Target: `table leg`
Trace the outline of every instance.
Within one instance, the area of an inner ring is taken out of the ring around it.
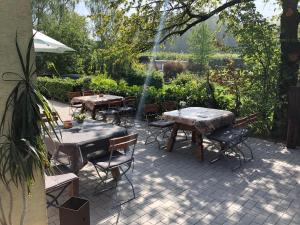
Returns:
[[[69,191],[69,195],[70,197],[75,196],[79,196],[79,179],[74,179],[76,180],[73,180],[69,187],[67,188],[69,188],[68,193]]]
[[[111,171],[112,177],[117,180],[119,179],[121,174],[120,173],[120,172],[119,168],[113,168]]]
[[[93,107],[92,112],[92,119],[95,120],[96,118],[96,107]]]
[[[192,131],[192,143],[196,143],[196,131]]]
[[[176,140],[177,133],[179,128],[179,125],[178,124],[174,124],[173,129],[171,133],[171,135],[168,141],[168,142],[167,146],[166,151],[171,152],[173,149],[174,144]]]
[[[203,161],[203,138],[201,133],[197,132],[196,131],[195,136],[197,145],[195,149],[195,154],[196,158],[202,161]]]

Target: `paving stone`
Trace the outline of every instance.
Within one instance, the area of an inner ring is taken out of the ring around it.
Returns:
[[[158,149],[156,144],[144,145],[146,132],[144,123],[140,123],[128,132],[139,132],[139,139],[136,149],[136,159],[134,171],[128,174],[132,180],[135,187],[137,198],[117,209],[112,209],[116,192],[112,191],[97,195],[93,194],[95,184],[98,180],[93,166],[89,164],[82,169],[79,174],[80,180],[80,195],[90,200],[91,217],[92,225],[116,224],[117,220],[119,225],[156,225],[169,225],[173,224],[192,225],[214,225],[237,225],[276,225],[300,225],[300,185],[299,181],[300,161],[300,151],[289,151],[281,144],[275,144],[267,141],[254,138],[249,138],[248,143],[252,146],[254,153],[254,160],[243,164],[242,168],[236,172],[232,172],[226,161],[222,160],[214,164],[210,164],[207,160],[200,162],[195,159],[190,142],[177,142],[173,152],[169,153]],[[57,208],[48,208],[48,225],[59,225],[58,212]],[[128,185],[124,179],[118,191],[126,193]],[[64,111],[68,113],[68,106],[61,105],[56,109],[60,113]],[[60,201],[62,203],[69,198],[65,192]],[[205,152],[205,159],[209,158],[211,153]]]

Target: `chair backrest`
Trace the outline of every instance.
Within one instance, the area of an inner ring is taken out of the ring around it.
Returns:
[[[123,101],[124,105],[126,106],[135,107],[136,105],[136,97],[132,96],[128,96],[130,97],[125,97]]]
[[[54,121],[58,121],[59,120],[59,116],[57,112],[51,112],[52,116]],[[48,120],[45,113],[41,113],[40,115],[42,119],[43,122],[48,122]]]
[[[156,118],[159,114],[159,108],[158,104],[146,104],[144,107],[144,114],[146,121],[150,122],[151,120],[155,120]]]
[[[135,146],[137,142],[138,134],[136,133],[128,135],[121,137],[109,139],[109,149],[110,153],[109,164],[110,166],[110,163],[114,154],[114,151],[124,151],[126,155],[130,155],[130,158],[133,160],[135,150]]]
[[[126,151],[129,147],[134,146],[135,146],[137,142],[138,134],[136,133],[134,134],[132,134],[121,137],[115,138],[110,139],[109,142],[109,151],[123,150]]]
[[[82,92],[83,96],[90,96],[94,95],[94,92],[90,90],[86,90],[88,91],[84,91]]]
[[[146,104],[144,107],[144,113],[145,115],[150,114],[158,114],[159,112],[159,106],[156,104]]]
[[[79,91],[75,91],[77,92],[68,92],[68,97],[70,102],[74,97],[80,97],[81,96],[81,92]]]
[[[236,119],[236,120],[233,126],[235,128],[239,128],[248,126],[248,125],[253,123],[257,121],[258,113],[254,113],[252,114],[251,114],[245,117]]]
[[[174,101],[166,101],[162,103],[162,107],[163,111],[172,111],[177,109],[177,103]]]
[[[121,106],[123,102],[122,100],[110,100],[108,103],[108,107],[111,108],[116,108],[121,107]]]

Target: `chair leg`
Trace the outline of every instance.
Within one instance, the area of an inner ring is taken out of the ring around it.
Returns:
[[[121,175],[125,175],[124,176],[130,185],[132,190],[133,197],[116,205],[112,208],[115,208],[127,203],[135,199],[136,197],[135,190],[133,185],[131,181],[126,174],[126,173],[130,168],[130,166],[124,171],[122,167],[120,165],[119,169],[122,171]],[[118,185],[118,182],[117,183]],[[116,186],[117,188],[117,185]]]
[[[98,187],[102,185],[103,185],[103,186],[107,184],[106,182],[107,180],[109,171],[105,171],[105,173],[104,171],[105,175],[103,178],[100,174],[99,168],[96,168],[98,167],[94,165],[95,168],[97,173],[100,180],[100,182],[96,184],[95,190],[94,191],[94,195],[96,195],[112,189],[115,187],[113,187],[105,188],[101,190],[98,191]]]
[[[52,200],[48,202],[47,203],[47,208],[51,207],[49,206],[58,207],[59,203],[58,202],[58,198],[62,195],[65,190],[70,184],[70,183],[68,184],[61,188],[61,189],[57,195],[55,197],[54,195],[50,193],[46,193],[46,195],[52,198]]]
[[[250,161],[251,160],[255,159],[254,158],[252,148],[245,142],[242,143],[246,146],[250,153],[251,157]]]
[[[239,165],[232,168],[232,171],[234,171],[238,169],[242,166],[242,159],[240,154],[238,153],[240,152],[235,149],[237,148],[232,148],[232,150],[238,158],[239,164]]]

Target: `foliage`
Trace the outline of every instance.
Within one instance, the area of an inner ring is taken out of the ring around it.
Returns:
[[[40,92],[48,98],[55,100],[57,100],[63,102],[68,102],[68,97],[67,93],[73,91],[79,86],[77,82],[68,78],[65,79],[59,78],[39,77],[38,76],[37,82],[37,86]]]
[[[79,123],[83,123],[86,117],[86,114],[84,113],[75,113],[72,115],[73,116],[71,117]]]
[[[181,63],[177,61],[170,61],[172,62],[168,62],[164,64],[163,71],[166,79],[168,79],[173,78],[177,76],[177,74],[182,73],[185,69],[185,68],[182,63]]]
[[[210,58],[213,53],[215,49],[215,39],[214,34],[209,30],[208,25],[204,23],[193,28],[188,37],[188,44],[189,48],[192,53],[193,57],[193,61],[199,64],[204,68],[208,66],[210,59]]]
[[[160,89],[150,85],[147,89],[145,103],[156,103],[160,104],[162,101],[173,100],[177,102],[184,101],[190,106],[208,106],[208,97],[203,86],[205,81],[195,75],[186,73],[184,74],[180,74],[177,79],[173,80],[169,85],[163,85]],[[141,97],[143,86],[129,85],[123,79],[117,82],[106,77],[106,75],[99,75],[91,78],[91,83],[89,88],[97,91],[124,96],[135,96],[139,99]],[[38,85],[45,85],[46,88],[39,87],[44,90],[51,85],[55,86],[55,82],[61,88],[66,82],[65,86],[73,88],[81,85],[79,81],[73,81],[68,79],[50,78],[38,78]],[[227,89],[217,85],[216,92],[217,100],[221,108],[228,109],[234,104],[234,98],[229,94],[231,93],[224,91]],[[67,92],[63,93],[63,91],[68,89],[59,88],[63,90],[60,92],[51,92],[51,97],[54,99],[61,99],[61,96],[66,96],[64,99],[68,98],[67,97]],[[191,80],[192,77],[196,79]]]
[[[60,23],[61,20],[66,12],[70,10],[74,10],[75,6],[75,4],[79,2],[78,0],[31,0],[32,6],[32,20],[35,27],[38,31],[40,29],[40,25],[43,24],[45,18],[46,20],[49,15],[51,15],[55,16],[55,19]]]
[[[95,45],[89,38],[89,32],[87,23],[86,18],[75,13],[66,11],[60,21],[56,19],[55,15],[49,15],[43,19],[43,23],[39,27],[41,31],[53,38],[59,41],[76,50],[76,52],[61,54],[55,54],[47,53],[39,54],[37,58],[37,67],[42,74],[44,70],[45,71],[49,71],[48,65],[52,63],[60,74],[81,73],[90,73],[91,71],[92,56],[91,52]],[[50,72],[56,72],[54,71],[50,69]]]
[[[17,82],[15,87],[9,95],[5,105],[4,114],[1,120],[0,127],[1,142],[0,149],[0,178],[4,184],[8,184],[11,180],[16,186],[26,184],[29,191],[34,179],[34,173],[36,169],[42,173],[44,166],[48,164],[47,154],[42,136],[42,129],[50,137],[50,131],[57,134],[54,128],[57,124],[54,119],[46,99],[43,96],[36,88],[33,82],[35,75],[34,65],[31,61],[31,53],[33,42],[33,37],[31,38],[27,48],[26,57],[23,59],[23,54],[20,49],[18,41],[16,36],[16,47],[23,74],[19,74],[12,72],[7,72],[1,75],[4,81],[10,81],[8,75],[17,77],[21,80]],[[47,125],[43,120],[40,113],[40,108],[43,110],[47,120]],[[8,127],[8,133],[5,131]]]
[[[176,60],[191,61],[193,57],[194,56],[190,53],[186,53],[170,52],[156,52],[155,54],[155,58],[158,60]],[[235,53],[222,53],[218,52],[220,53],[214,53],[210,56],[212,60],[233,59],[238,59],[239,57],[239,55]],[[140,54],[139,53],[139,57],[148,56],[146,57],[151,57],[154,55],[150,52],[144,52]]]
[[[224,19],[227,21],[228,27],[238,42],[239,49],[242,58],[248,71],[243,82],[239,86],[244,90],[240,90],[244,96],[241,110],[243,114],[255,111],[260,113],[259,130],[260,132],[267,133],[271,130],[272,126],[273,113],[277,103],[277,93],[276,88],[278,80],[278,67],[280,60],[280,51],[278,38],[279,34],[277,26],[269,22],[265,19],[257,12],[253,3],[249,3],[241,7],[237,7],[226,14]]]
[[[134,64],[132,67],[131,71],[128,72],[123,78],[127,81],[129,85],[144,85],[147,77],[148,77],[148,80],[147,85],[149,86],[153,86],[157,88],[161,88],[162,87],[164,82],[163,79],[163,74],[160,72],[156,70],[150,68],[146,68],[146,66],[139,64]]]

